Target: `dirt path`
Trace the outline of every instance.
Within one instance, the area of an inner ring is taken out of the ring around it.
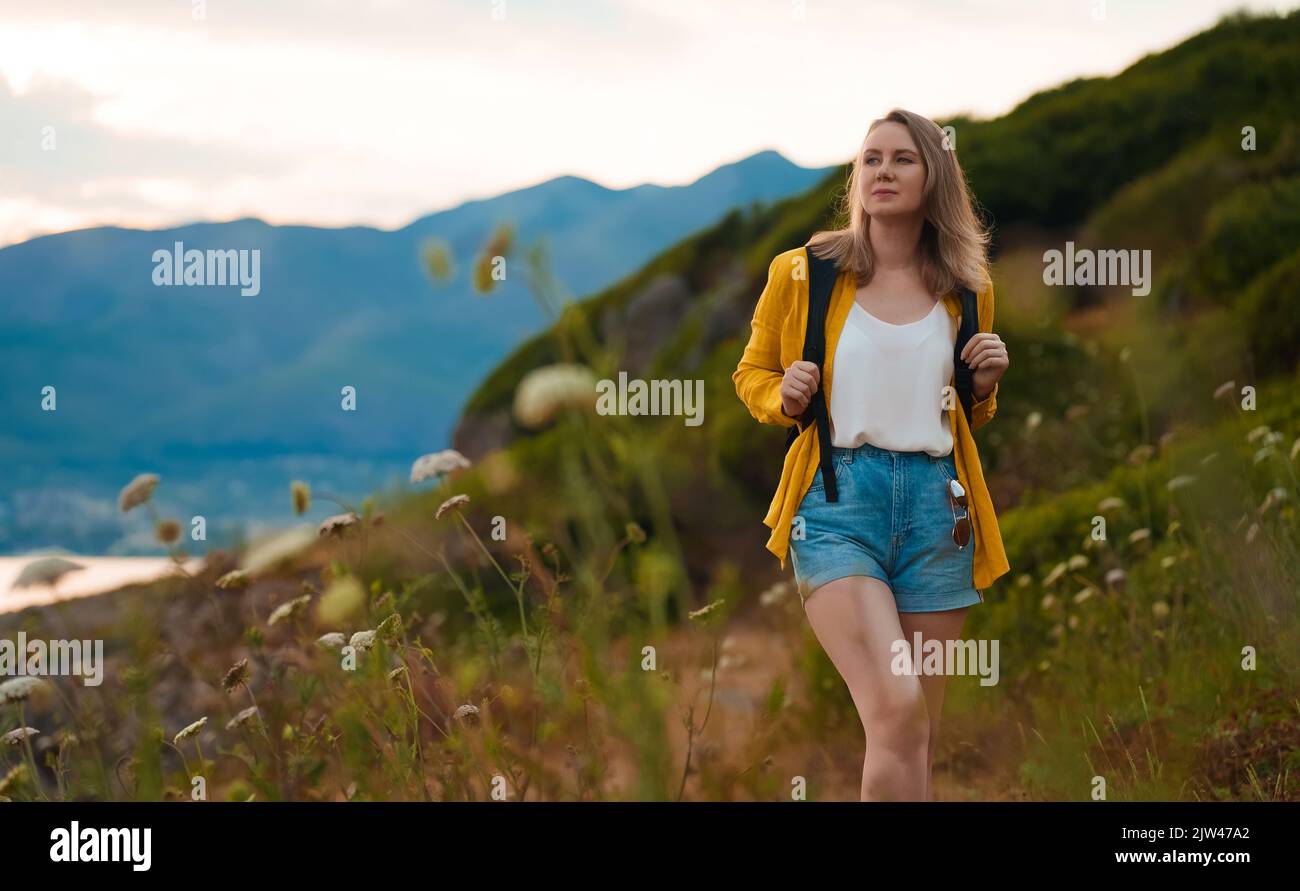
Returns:
[[[808,705],[802,674],[795,665],[799,629],[788,629],[762,615],[755,621],[736,620],[723,635],[714,707],[705,731],[695,743],[695,758],[723,750],[730,758],[753,747],[771,752],[775,771],[816,777],[816,800],[857,801],[863,754],[858,728],[845,728],[832,740],[799,739],[796,726],[786,734],[777,729],[766,741],[760,725],[763,706],[778,676],[784,676],[788,701],[786,721],[796,720]],[[1026,800],[1026,793],[1015,777],[1016,759],[1006,759],[1004,753],[1020,751],[1019,732],[1014,718],[989,727],[987,722],[946,710],[933,772],[933,800],[940,801]],[[707,663],[708,652],[701,652],[702,637],[684,631],[675,635],[668,658]],[[701,717],[708,690],[708,672],[696,669],[697,679],[685,686],[679,707],[684,709],[694,694]],[[669,727],[677,763],[682,762],[686,737],[684,726]]]

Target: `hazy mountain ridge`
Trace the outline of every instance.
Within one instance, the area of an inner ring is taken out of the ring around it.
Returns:
[[[473,384],[543,321],[520,277],[503,283],[488,301],[475,296],[468,283],[469,261],[501,222],[512,222],[523,243],[545,235],[553,268],[575,295],[602,286],[633,271],[657,251],[720,217],[726,210],[800,191],[825,172],[799,168],[773,152],[761,152],[684,186],[612,190],[572,175],[432,214],[396,230],[271,225],[255,219],[189,225],[155,231],[107,227],[45,236],[0,250],[0,344],[7,373],[0,383],[0,408],[8,419],[0,444],[0,459],[27,464],[26,485],[56,484],[63,464],[116,460],[127,479],[156,459],[179,451],[193,456],[323,454],[341,458],[422,453],[449,445],[450,429]],[[153,252],[170,251],[178,240],[187,249],[260,250],[260,294],[244,297],[237,287],[155,286]],[[421,247],[433,236],[446,241],[458,263],[451,281],[437,286],[428,278]],[[59,541],[51,520],[49,541],[13,539],[14,525],[0,523],[0,551],[46,544],[91,545]],[[341,388],[357,387],[357,412],[340,411]],[[42,387],[56,387],[58,412],[41,412]]]

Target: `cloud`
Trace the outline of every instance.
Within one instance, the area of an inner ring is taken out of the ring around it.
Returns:
[[[1106,18],[1093,18],[1096,1],[1049,5],[1033,0],[991,0],[867,3],[820,0],[723,0],[671,3],[654,0],[569,0],[549,4],[519,0],[209,0],[121,0],[95,5],[79,0],[0,0],[0,118],[7,123],[0,158],[0,241],[43,227],[112,222],[143,227],[254,216],[278,223],[397,227],[425,213],[572,173],[612,187],[693,181],[721,163],[770,146],[804,167],[826,166],[848,160],[870,120],[897,104],[937,118],[964,111],[987,117],[1007,111],[1032,92],[1077,76],[1114,74],[1148,51],[1162,49],[1209,25],[1237,0],[1183,0],[1142,4],[1105,2]],[[40,133],[54,126],[58,150],[41,151]]]
[[[232,147],[209,145],[189,140],[124,134],[95,121],[96,97],[80,87],[37,76],[20,96],[0,77],[0,120],[7,122],[0,148],[0,241],[11,242],[43,232],[125,220],[163,225],[180,217],[202,218],[207,214],[206,194],[194,184],[205,181],[212,189],[237,185],[241,178],[272,178],[286,174],[290,160]]]
[[[0,174],[14,179],[9,185],[39,191],[63,189],[70,196],[81,193],[83,183],[119,177],[146,177],[160,179],[192,175],[198,170],[220,171],[229,167],[263,176],[281,175],[287,168],[285,161],[263,153],[171,138],[140,136],[121,133],[95,120],[96,97],[78,86],[39,78],[21,97],[0,78],[0,119],[6,120],[6,141],[0,144]],[[54,139],[52,150],[46,145],[47,132],[52,130]],[[68,177],[68,167],[75,167],[75,177]]]

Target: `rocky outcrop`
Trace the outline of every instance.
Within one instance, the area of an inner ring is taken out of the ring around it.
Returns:
[[[517,435],[517,431],[512,422],[508,406],[488,413],[463,413],[452,435],[452,446],[472,461],[477,462],[492,451],[507,447]]]
[[[642,377],[660,348],[677,330],[685,313],[691,304],[692,294],[688,284],[681,275],[665,274],[655,278],[628,299],[625,305],[607,312],[600,322],[601,337],[605,343],[621,349],[623,358],[620,370],[626,370],[629,377]]]

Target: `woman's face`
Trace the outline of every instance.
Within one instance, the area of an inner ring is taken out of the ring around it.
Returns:
[[[923,190],[926,174],[924,163],[907,127],[896,122],[888,121],[878,125],[869,134],[865,143],[861,165],[860,196],[867,213],[870,217],[903,216],[921,213],[924,202]]]

